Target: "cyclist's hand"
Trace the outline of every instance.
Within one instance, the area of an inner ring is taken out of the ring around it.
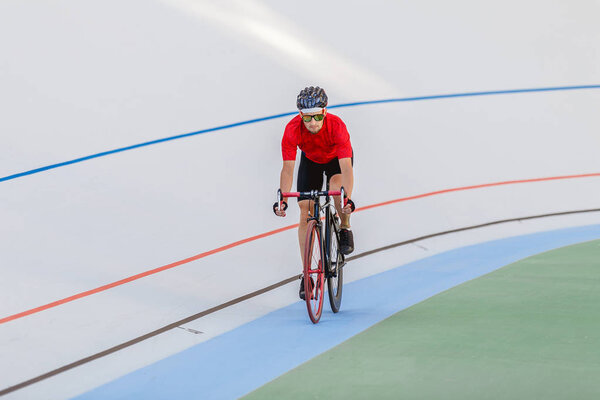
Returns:
[[[288,207],[287,202],[283,201],[283,208],[281,209],[279,209],[279,202],[275,202],[273,205],[273,212],[278,216],[283,217],[287,216],[286,215],[285,209],[286,211]]]
[[[342,211],[343,214],[351,214],[355,209],[355,205],[353,201],[349,198],[345,198],[344,200],[345,204],[341,211]]]

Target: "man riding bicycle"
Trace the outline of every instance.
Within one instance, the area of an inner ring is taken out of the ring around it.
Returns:
[[[297,107],[300,113],[286,125],[282,141],[283,166],[280,177],[280,190],[285,193],[291,190],[297,147],[302,151],[297,180],[297,191],[302,192],[323,189],[323,172],[327,177],[330,190],[337,191],[343,186],[347,197],[344,202],[345,206],[341,208],[339,196],[335,199],[336,208],[341,221],[340,240],[340,251],[347,256],[354,251],[354,243],[350,223],[350,214],[355,207],[351,199],[353,184],[353,151],[346,125],[339,117],[327,112],[328,97],[322,88],[310,86],[302,90],[297,97]],[[299,197],[300,219],[298,233],[301,257],[303,258],[309,210],[313,208],[312,200],[305,197]],[[273,210],[277,216],[286,217],[287,199],[283,198],[283,209],[279,209],[279,203],[274,203]],[[300,298],[304,299],[304,280],[301,280]]]

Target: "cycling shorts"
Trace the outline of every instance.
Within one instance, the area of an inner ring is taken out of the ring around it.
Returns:
[[[297,182],[297,191],[299,192],[323,189],[323,172],[327,177],[327,183],[335,174],[341,174],[338,157],[337,157],[325,164],[319,164],[307,158],[304,152],[302,152],[298,171]],[[297,200],[299,201],[308,199],[308,197],[300,196]],[[351,159],[353,164],[353,155]]]

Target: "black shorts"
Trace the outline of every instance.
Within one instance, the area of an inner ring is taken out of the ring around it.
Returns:
[[[298,171],[297,182],[297,191],[299,192],[323,189],[323,172],[327,177],[327,181],[328,183],[331,177],[337,174],[341,174],[338,157],[325,164],[319,164],[307,158],[304,152],[302,152]],[[308,197],[302,196],[298,198],[298,201],[309,199]],[[353,165],[353,155],[351,159]]]

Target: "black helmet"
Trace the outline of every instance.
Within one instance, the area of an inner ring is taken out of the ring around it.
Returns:
[[[323,88],[310,86],[302,90],[297,97],[297,108],[300,110],[318,108],[325,108],[328,103],[328,98]]]

